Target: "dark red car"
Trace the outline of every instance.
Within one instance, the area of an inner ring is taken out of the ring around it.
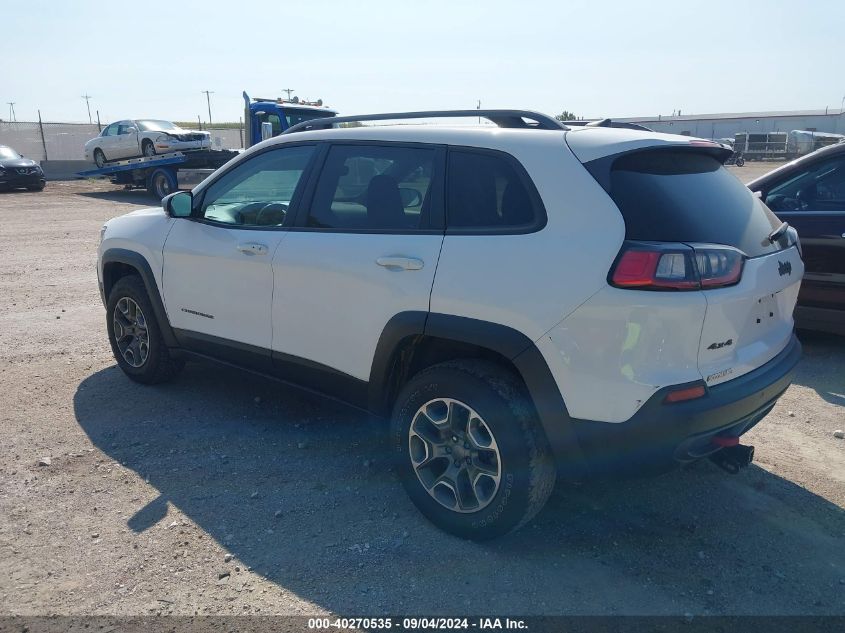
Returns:
[[[749,183],[748,187],[759,195],[777,216],[797,229],[803,249],[805,272],[795,313],[796,327],[830,332],[845,335],[845,141],[835,145],[826,147],[787,164]]]

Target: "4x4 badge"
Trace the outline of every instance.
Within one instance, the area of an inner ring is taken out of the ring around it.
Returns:
[[[715,342],[709,345],[707,349],[710,350],[714,350],[729,346],[733,344],[733,339],[729,339],[723,342]]]
[[[780,276],[791,275],[792,270],[791,261],[784,262],[778,261],[778,271]]]

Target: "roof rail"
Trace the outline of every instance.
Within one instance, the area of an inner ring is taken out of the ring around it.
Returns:
[[[513,128],[555,130],[567,130],[568,128],[556,119],[547,115],[527,110],[447,110],[370,114],[353,116],[329,117],[304,121],[289,128],[283,134],[305,131],[328,129],[339,123],[370,121],[412,119],[435,118],[486,118],[502,128]],[[531,124],[525,120],[536,122]]]

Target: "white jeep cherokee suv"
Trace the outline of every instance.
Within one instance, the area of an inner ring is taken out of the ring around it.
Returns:
[[[445,531],[476,539],[495,537],[526,523],[544,505],[557,477],[574,477],[609,468],[684,463],[709,455],[732,471],[750,462],[753,448],[738,445],[738,438],[762,419],[787,387],[800,354],[791,319],[803,271],[797,235],[721,165],[731,151],[708,141],[598,125],[569,130],[545,115],[518,111],[465,111],[358,117],[354,120],[482,115],[496,126],[386,125],[333,128],[348,118],[307,122],[247,150],[190,191],[170,194],[159,207],[114,218],[103,227],[98,270],[111,345],[121,370],[141,384],[172,379],[188,358],[211,358],[244,367],[333,397],[391,421],[390,443],[404,487],[422,513]]]

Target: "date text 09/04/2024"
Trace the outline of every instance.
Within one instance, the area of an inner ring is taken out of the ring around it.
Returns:
[[[528,628],[524,620],[507,618],[478,618],[408,617],[401,618],[381,617],[371,618],[359,617],[357,618],[309,618],[307,627],[311,630],[337,630],[350,629],[411,631],[428,630],[524,630]]]

